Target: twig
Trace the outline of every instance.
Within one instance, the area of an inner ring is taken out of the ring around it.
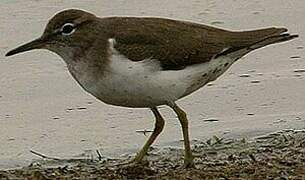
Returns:
[[[149,133],[154,132],[152,130],[148,130],[144,129],[146,130],[136,130],[137,133],[143,133],[145,137],[146,135],[147,137],[147,133]]]
[[[257,162],[257,161],[254,155],[252,154],[247,155],[249,156],[252,161]]]
[[[223,142],[224,138],[218,138],[218,137],[214,135],[213,138],[215,139],[215,143],[212,145],[218,144],[222,144],[222,140]]]
[[[100,150],[96,150],[96,152],[98,156],[98,160],[101,161],[102,160],[102,156],[99,151]]]
[[[43,154],[36,152],[32,150],[30,150],[30,152],[40,157],[47,159],[54,160],[58,161],[62,159],[47,156]]]

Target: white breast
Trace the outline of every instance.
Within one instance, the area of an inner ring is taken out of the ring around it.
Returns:
[[[91,88],[91,92],[104,102],[115,105],[131,107],[151,107],[165,104],[170,101],[176,101],[184,92],[188,84],[180,83],[179,77],[174,77],[178,74],[162,71],[158,61],[149,59],[138,62],[134,62],[119,54],[113,53],[110,59],[109,66],[106,68],[102,78]]]
[[[152,107],[165,104],[169,102],[173,102],[184,96],[185,96],[205,85],[209,81],[215,79],[227,69],[229,65],[225,68],[224,64],[233,61],[229,58],[224,58],[201,64],[189,66],[182,70],[162,70],[158,61],[153,59],[148,59],[137,62],[131,61],[122,55],[113,48],[114,40],[110,38],[110,62],[101,76],[93,82],[85,76],[79,77],[78,81],[87,91],[106,103],[114,105],[130,107]],[[223,67],[216,72],[215,69],[219,67]]]

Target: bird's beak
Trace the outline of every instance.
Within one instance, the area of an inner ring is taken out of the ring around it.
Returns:
[[[45,44],[45,39],[41,37],[39,38],[34,40],[30,42],[20,46],[8,52],[5,56],[10,56],[20,53],[27,51],[29,51],[35,49],[39,49],[43,48],[43,47]]]

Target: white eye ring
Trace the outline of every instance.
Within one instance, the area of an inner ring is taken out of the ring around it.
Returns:
[[[70,23],[67,23],[62,26],[60,32],[61,30],[62,35],[66,36],[70,35],[74,33],[76,29],[74,24]]]

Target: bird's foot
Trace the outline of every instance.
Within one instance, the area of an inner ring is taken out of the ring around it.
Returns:
[[[196,168],[193,159],[194,161],[194,157],[192,156],[188,157],[185,157],[184,162],[183,168],[187,169],[188,168]]]
[[[138,156],[138,155],[135,157],[130,161],[129,162],[130,165],[144,165],[148,163],[148,162],[145,157],[144,159],[142,156]]]
[[[183,167],[183,168],[187,169],[192,168],[196,168],[194,162],[192,161],[193,162],[189,162],[185,161]]]

